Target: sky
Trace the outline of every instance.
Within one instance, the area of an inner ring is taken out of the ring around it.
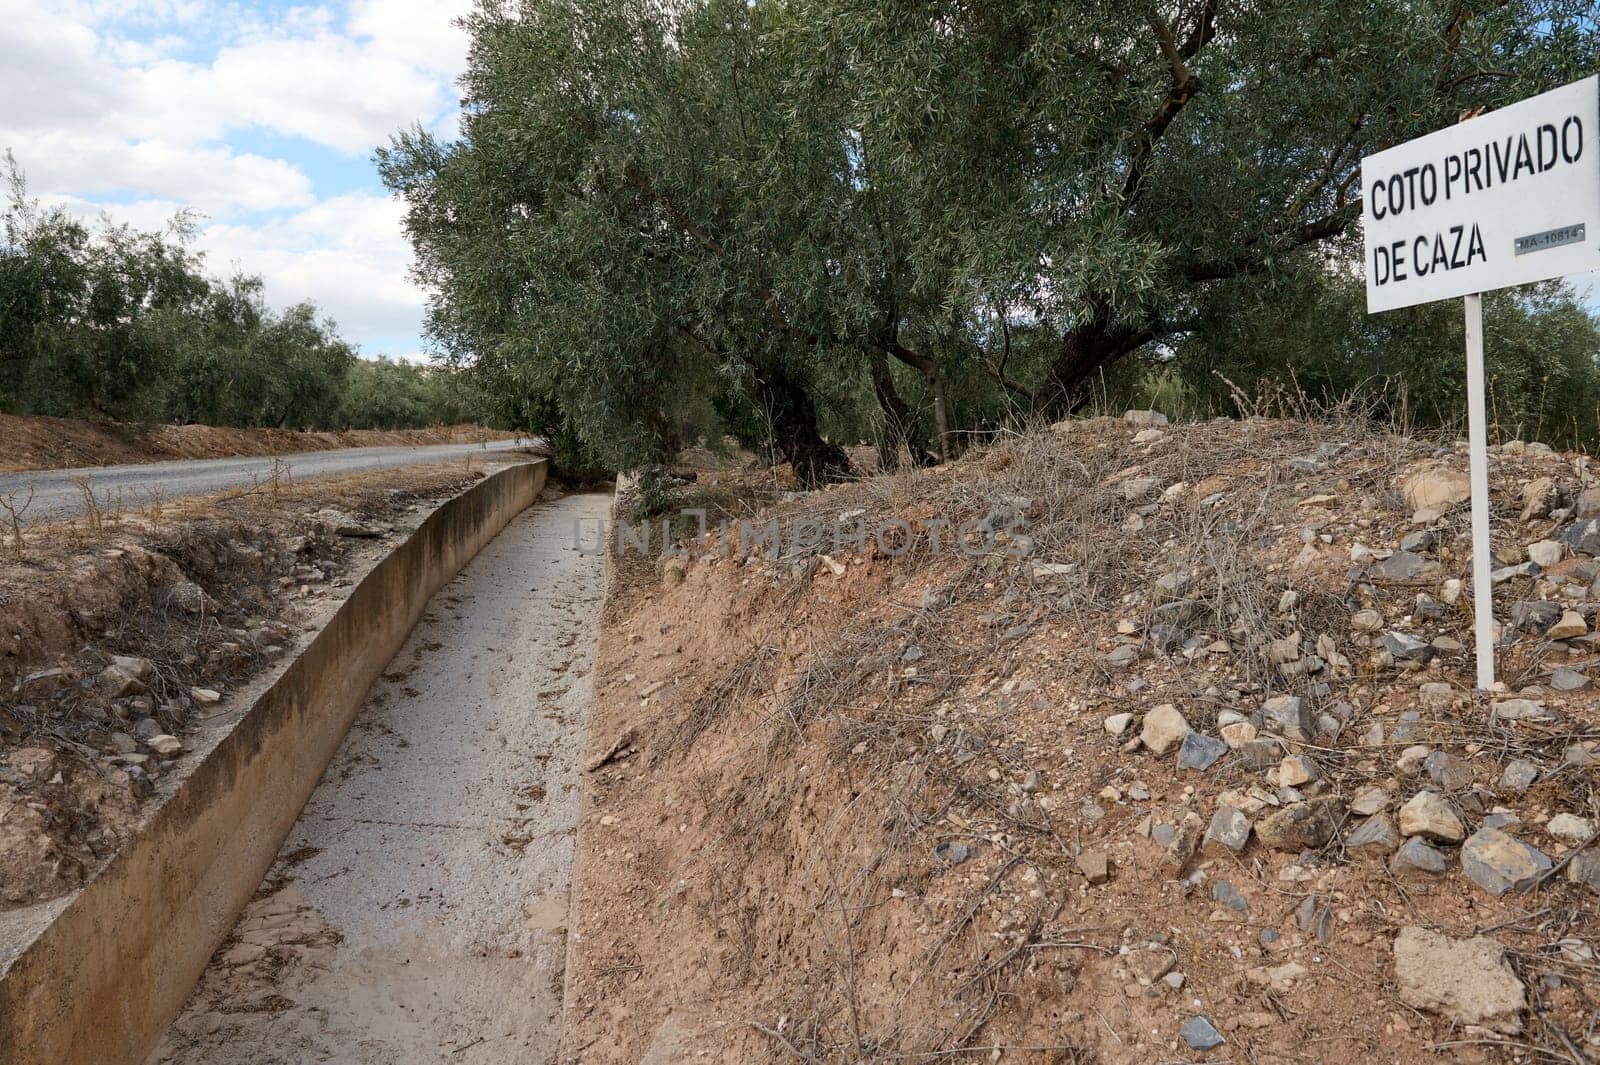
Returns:
[[[446,137],[454,134],[458,100],[453,83],[465,65],[466,38],[452,23],[471,0],[340,0],[307,4],[205,0],[0,0],[0,150],[11,148],[28,179],[31,196],[90,218],[104,214],[154,230],[186,206],[201,214],[197,243],[211,272],[225,277],[238,269],[264,277],[268,302],[279,307],[310,298],[367,354],[423,359],[424,293],[407,277],[412,255],[401,228],[403,209],[384,189],[371,162],[372,151],[398,129],[416,122]]]

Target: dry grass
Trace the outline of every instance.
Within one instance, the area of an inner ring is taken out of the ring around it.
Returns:
[[[862,511],[869,527],[908,517],[913,525],[892,564],[905,587],[926,586],[814,638],[791,668],[781,668],[774,648],[756,645],[707,683],[679,716],[664,723],[658,757],[690,761],[711,729],[741,736],[738,760],[706,767],[701,785],[720,832],[709,854],[710,912],[721,916],[751,973],[771,915],[751,915],[743,888],[756,855],[809,853],[827,877],[813,892],[809,921],[823,949],[822,962],[782,976],[785,988],[770,1010],[785,1023],[748,1022],[782,1057],[815,1062],[966,1060],[992,1052],[984,1034],[1045,955],[1112,950],[1103,930],[1057,927],[1084,823],[1071,810],[1051,809],[1013,786],[1029,767],[1016,737],[1021,697],[988,700],[981,715],[959,705],[1011,676],[1032,641],[1051,632],[1104,633],[1120,618],[1145,635],[1146,665],[1180,687],[1191,725],[1209,729],[1219,709],[1282,691],[1304,695],[1320,708],[1352,698],[1342,736],[1359,735],[1394,677],[1352,651],[1347,671],[1329,664],[1332,692],[1318,693],[1319,678],[1284,674],[1268,656],[1270,642],[1296,634],[1307,646],[1348,648],[1350,612],[1366,596],[1379,596],[1390,610],[1417,590],[1286,566],[1271,545],[1370,499],[1373,546],[1393,540],[1394,482],[1401,469],[1440,454],[1439,442],[1375,430],[1354,410],[1329,420],[1220,422],[1183,427],[1184,447],[1140,448],[1108,425],[1098,446],[1067,447],[1054,431],[1002,438],[954,468],[906,471],[773,503],[762,514],[787,528]],[[1306,745],[1336,794],[1379,779],[1401,747],[1423,741],[1443,750],[1469,749],[1498,765],[1523,756],[1553,768],[1540,780],[1542,801],[1600,816],[1600,774],[1569,764],[1567,748],[1600,737],[1600,727],[1512,728],[1481,712],[1424,714],[1412,734],[1376,747]],[[929,939],[922,966],[888,1002],[864,1003],[860,985],[887,881],[915,891],[935,877],[940,846],[976,838],[999,854],[994,871]],[[1544,976],[1592,980],[1594,974],[1552,946],[1567,936],[1593,933],[1596,909],[1576,889],[1552,878],[1528,902],[1529,916],[1514,927],[1540,944],[1512,954],[1537,999]],[[1182,671],[1178,648],[1151,646],[1147,637],[1159,614],[1148,590],[1173,571],[1192,574],[1183,628],[1230,644],[1227,688]],[[819,741],[831,774],[848,776],[850,797],[802,839],[787,815],[811,780],[792,771],[795,758],[817,759]],[[779,610],[802,608],[818,584],[827,543],[785,553],[766,566]],[[928,518],[1001,520],[1010,511],[1026,520],[967,555],[938,550]],[[1307,491],[1289,460],[1322,456],[1339,444],[1340,495],[1328,512],[1297,505]],[[1215,490],[1146,515],[1121,489],[1135,475]],[[1536,1007],[1536,1021],[1518,1048],[1538,1060],[1577,1061],[1574,1037]],[[1007,920],[1003,948],[994,947],[988,907],[1026,876],[1043,894]],[[1507,660],[1507,679],[1532,677],[1545,666],[1550,647],[1524,640]],[[1087,689],[1111,678],[1096,655],[1074,658]],[[1035,1048],[1043,1060],[1088,1061],[1089,1051],[1066,1043]],[[1317,859],[1333,867],[1356,861],[1338,834]],[[1213,786],[1246,785],[1252,776],[1235,766],[1217,772]],[[1496,502],[1503,517],[1516,514],[1503,485]],[[909,1016],[942,1018],[938,1025],[905,1023]]]

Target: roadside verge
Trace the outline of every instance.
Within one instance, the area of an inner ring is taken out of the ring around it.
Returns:
[[[154,814],[137,840],[99,872],[0,974],[0,1062],[113,1065],[140,1061],[180,1008],[211,955],[257,887],[352,721],[366,690],[400,648],[434,593],[537,496],[544,484],[548,466],[543,460],[497,471],[434,511],[407,541],[369,571],[324,627],[266,688]]]

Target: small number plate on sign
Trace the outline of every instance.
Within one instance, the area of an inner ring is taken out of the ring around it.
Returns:
[[[1539,233],[1515,238],[1515,255],[1520,255],[1568,245],[1582,243],[1586,238],[1586,224],[1576,224],[1546,231]]]

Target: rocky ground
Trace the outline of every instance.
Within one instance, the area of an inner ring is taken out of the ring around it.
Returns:
[[[370,560],[435,504],[483,474],[453,463],[295,485],[271,482],[251,491],[160,510],[99,514],[53,527],[6,531],[0,550],[0,750],[0,909],[10,909],[64,894],[79,885],[134,832],[152,801],[176,780],[189,732],[215,714],[229,712],[228,698],[297,644]]]
[[[1592,684],[1600,668],[1600,491],[1583,458],[1511,441],[1491,456],[1501,691],[1474,694],[1465,448],[1339,424],[1256,420],[1175,426],[1136,411],[1007,440],[942,469],[881,477],[781,501],[684,555],[623,563],[601,638],[592,747],[580,841],[578,945],[570,977],[564,1048],[568,1061],[1375,1061],[1585,1062],[1600,1056],[1600,719]],[[730,491],[741,473],[703,474],[688,495]],[[863,524],[884,537],[832,543],[832,529]],[[770,519],[782,528],[788,535],[776,549],[753,534]]]

